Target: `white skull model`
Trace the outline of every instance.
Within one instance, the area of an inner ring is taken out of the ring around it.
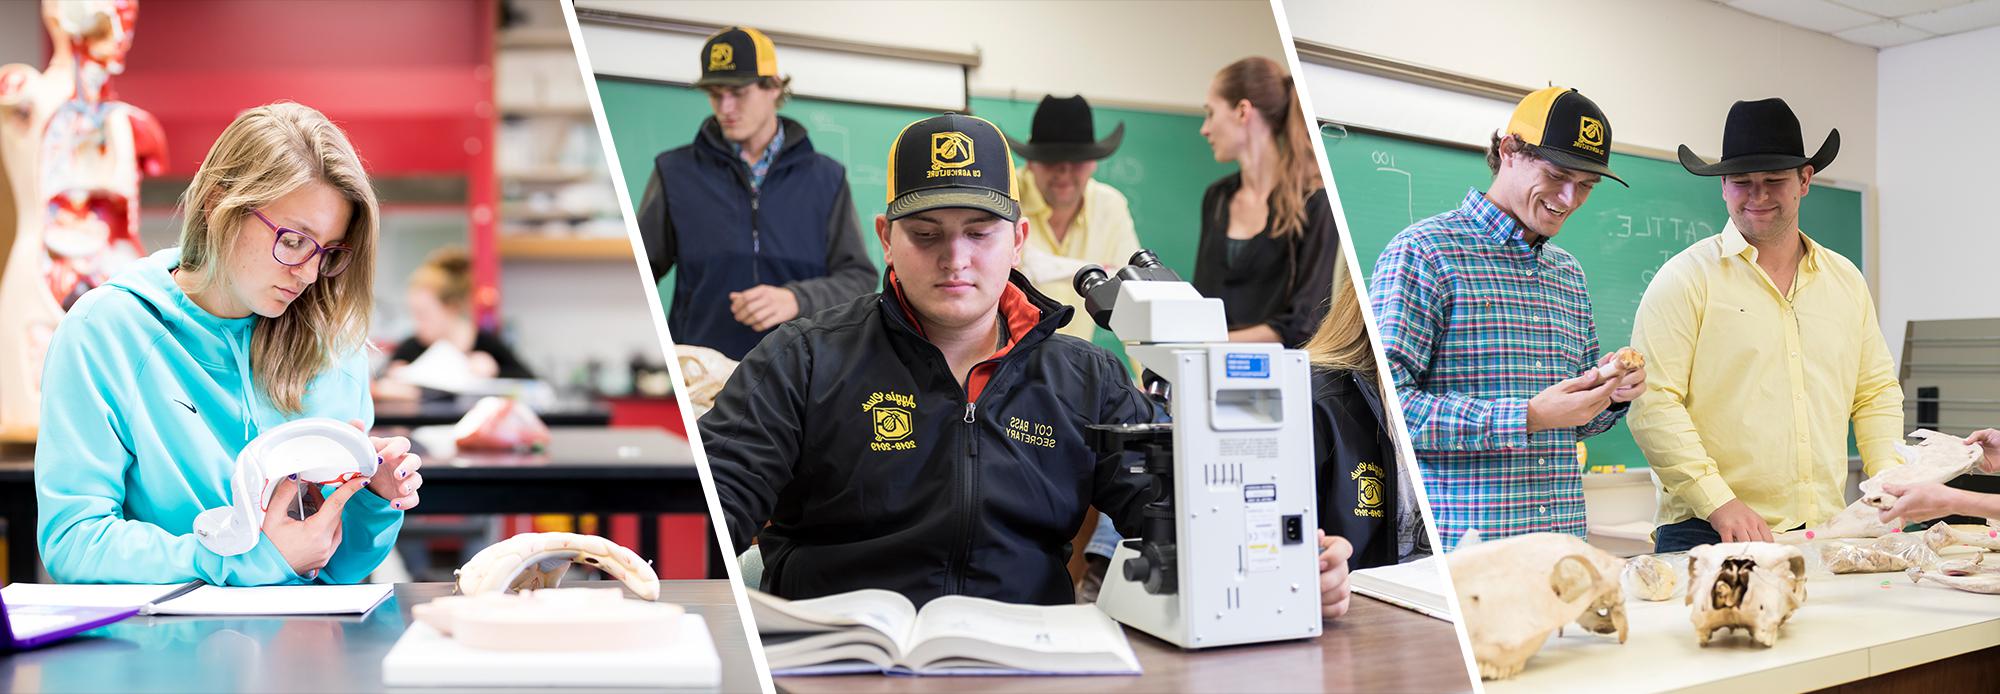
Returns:
[[[1757,644],[1767,647],[1774,645],[1778,630],[1805,598],[1805,559],[1798,547],[1761,542],[1742,542],[1698,546],[1688,552],[1690,575],[1686,601],[1692,605],[1691,618],[1700,646],[1707,646],[1716,630],[1733,628],[1743,628]]]
[[[1446,558],[1482,679],[1503,679],[1518,674],[1552,634],[1572,620],[1594,634],[1616,633],[1621,644],[1626,640],[1626,625],[1623,597],[1619,579],[1621,560],[1569,534],[1537,533],[1463,546]]]

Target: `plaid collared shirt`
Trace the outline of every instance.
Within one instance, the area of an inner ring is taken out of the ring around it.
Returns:
[[[751,184],[754,189],[759,189],[778,153],[782,149],[785,139],[784,127],[781,123],[769,144],[765,147],[757,161],[750,165],[751,173]],[[740,156],[743,150],[742,144],[731,142],[733,149]]]
[[[1458,208],[1418,222],[1394,236],[1375,266],[1371,290],[1381,340],[1400,397],[1431,510],[1445,550],[1453,549],[1466,531],[1476,529],[1487,539],[1544,531],[1587,534],[1577,442],[1611,428],[1625,412],[1623,405],[1600,414],[1582,427],[1526,432],[1527,402],[1541,390],[1596,366],[1601,353],[1583,272],[1573,255],[1552,244],[1528,245],[1519,224],[1473,188]]]

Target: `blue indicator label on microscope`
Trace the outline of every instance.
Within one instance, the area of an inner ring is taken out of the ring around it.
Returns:
[[[1226,353],[1225,358],[1225,366],[1226,376],[1230,378],[1270,378],[1270,355],[1261,353]]]

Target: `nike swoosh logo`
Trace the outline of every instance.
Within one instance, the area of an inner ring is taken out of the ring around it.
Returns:
[[[188,409],[193,414],[198,414],[197,410],[192,404],[175,399],[173,401]]]

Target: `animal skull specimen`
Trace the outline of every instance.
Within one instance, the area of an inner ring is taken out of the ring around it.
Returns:
[[[1616,633],[1622,645],[1628,635],[1620,580],[1621,560],[1569,534],[1537,533],[1463,546],[1446,558],[1482,679],[1503,679],[1519,673],[1552,633],[1572,621],[1596,634]]]
[[[572,563],[589,565],[622,582],[638,597],[647,601],[657,600],[660,592],[659,580],[651,566],[632,551],[601,537],[569,533],[523,533],[483,549],[456,572],[458,593],[469,596],[518,590],[555,588]]]
[[[689,345],[675,345],[676,357],[687,383],[687,399],[694,409],[697,418],[713,408],[715,400],[736,368],[737,362],[717,351],[709,348]]]
[[[468,647],[491,650],[526,651],[604,651],[628,649],[670,642],[679,634],[678,623],[686,611],[679,605],[625,599],[617,589],[555,589],[525,591],[518,594],[492,593],[464,596],[444,596],[411,608],[415,618]]]
[[[1717,629],[1742,628],[1760,645],[1768,647],[1774,644],[1778,630],[1805,598],[1805,558],[1797,547],[1762,542],[1701,545],[1689,551],[1689,587],[1686,600],[1692,605],[1691,618],[1700,645],[1706,647]]]
[[[1651,555],[1640,555],[1627,560],[1621,572],[1621,582],[1628,595],[1647,601],[1663,601],[1671,598],[1679,586],[1679,577],[1668,562]]]

